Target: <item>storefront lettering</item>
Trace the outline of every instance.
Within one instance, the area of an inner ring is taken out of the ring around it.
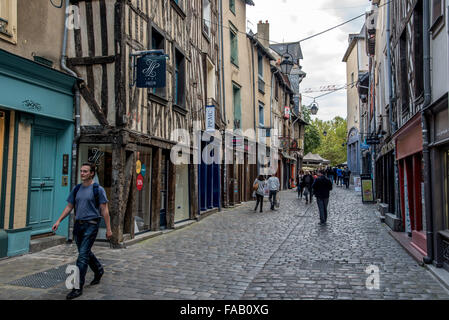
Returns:
[[[94,163],[97,165],[100,163],[100,159],[103,157],[104,153],[100,149],[94,148],[92,150],[93,155],[90,157],[88,159],[89,162]]]
[[[447,135],[449,133],[449,129],[445,129],[445,130],[440,131],[437,133],[437,137],[442,137],[440,136]]]
[[[40,112],[42,109],[42,108],[41,104],[38,103],[28,99],[24,101],[23,100],[22,105],[29,110],[32,110]]]

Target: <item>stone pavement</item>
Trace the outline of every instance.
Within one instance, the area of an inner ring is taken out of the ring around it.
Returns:
[[[265,200],[263,213],[253,212],[254,202],[246,203],[239,207],[224,210],[182,229],[170,232],[137,244],[126,249],[112,249],[94,246],[94,252],[105,265],[105,274],[99,286],[85,285],[84,294],[79,299],[329,299],[449,299],[449,293],[427,270],[416,263],[388,233],[387,229],[374,214],[374,205],[361,204],[361,196],[353,191],[334,186],[329,205],[330,213],[327,226],[320,226],[316,202],[306,205],[304,200],[297,199],[294,191],[281,192],[281,208],[276,211],[269,211],[269,203]],[[27,276],[64,266],[76,260],[76,245],[61,245],[41,252],[0,261],[0,299],[64,299],[67,291],[63,280],[46,289],[31,288],[17,285],[17,281]],[[368,266],[376,266],[379,271],[379,289],[370,290],[365,286],[369,275],[365,272]],[[86,279],[86,284],[94,277],[90,270]]]

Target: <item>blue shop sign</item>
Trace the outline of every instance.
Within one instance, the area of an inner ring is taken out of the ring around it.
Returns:
[[[144,177],[146,173],[146,165],[144,164],[142,164],[141,169],[141,175]]]
[[[164,55],[160,56],[151,55],[147,54],[137,59],[137,79],[136,84],[138,88],[161,88],[166,86],[166,58]]]

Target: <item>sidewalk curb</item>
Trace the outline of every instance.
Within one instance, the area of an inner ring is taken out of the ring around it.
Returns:
[[[388,233],[404,250],[410,256],[418,263],[418,265],[424,268],[430,272],[439,282],[445,289],[449,290],[449,272],[441,268],[437,268],[434,266],[430,264],[428,265],[418,259],[397,239],[393,236],[391,232],[393,232],[389,226],[385,224],[382,225],[386,228],[386,229]]]
[[[435,276],[440,283],[449,291],[449,272],[441,268],[436,268],[436,267],[432,265],[428,265],[424,264],[424,266],[431,274]]]

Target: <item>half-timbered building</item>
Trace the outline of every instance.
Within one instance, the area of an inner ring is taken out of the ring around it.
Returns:
[[[104,0],[84,1],[71,1],[79,13],[79,28],[72,31],[69,38],[68,66],[85,81],[80,85],[81,101],[81,135],[78,147],[78,163],[95,160],[99,168],[98,179],[105,188],[109,199],[114,243],[119,243],[142,232],[164,228],[173,228],[176,222],[197,217],[199,213],[198,204],[198,166],[192,162],[176,165],[170,158],[171,151],[177,143],[184,145],[183,151],[192,161],[194,153],[200,151],[191,140],[174,133],[177,128],[192,133],[196,129],[204,129],[204,107],[209,100],[218,108],[218,34],[217,30],[218,8],[216,0],[116,0]],[[160,49],[167,55],[166,84],[164,88],[137,88],[133,82],[133,56],[136,52]]]

